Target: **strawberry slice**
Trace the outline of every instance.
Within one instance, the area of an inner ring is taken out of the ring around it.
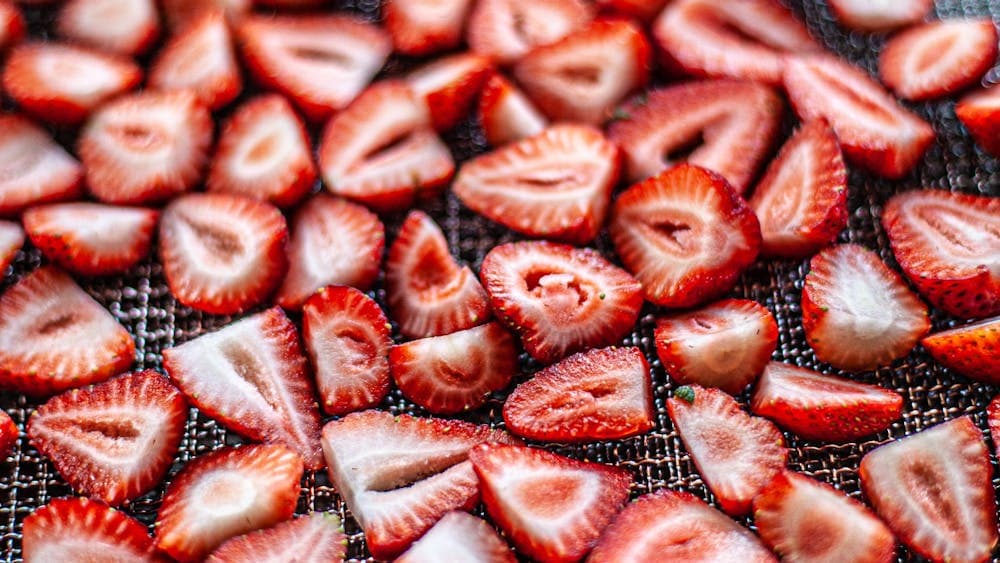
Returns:
[[[303,466],[301,457],[282,445],[251,445],[239,447],[225,447],[198,457],[188,462],[174,478],[167,489],[157,515],[155,537],[156,547],[180,562],[200,561],[221,544],[230,538],[268,527],[288,519],[293,515],[299,495]]]
[[[365,91],[346,109],[331,119],[324,131],[319,152],[319,162],[324,182],[332,193],[358,201],[380,212],[399,211],[413,206],[417,198],[431,198],[442,192],[454,174],[455,165],[449,150],[432,129],[428,109],[405,82],[391,80],[375,84]]]
[[[453,49],[461,43],[466,19],[472,4],[472,0],[394,0],[384,3],[383,10],[384,25],[391,37],[396,52],[411,56],[423,56]]]
[[[472,327],[487,321],[492,316],[486,293],[473,272],[466,266],[460,266],[452,256],[443,232],[431,218],[421,211],[415,210],[409,213],[389,250],[386,265],[386,301],[394,319],[399,323],[400,333],[411,338],[421,338],[447,334]]]
[[[888,201],[882,213],[882,223],[891,244],[896,259],[906,276],[930,303],[950,315],[961,318],[989,317],[1000,313],[1000,198],[954,193],[941,190],[925,189],[898,194]]]
[[[235,193],[267,201],[279,207],[293,206],[310,191],[317,179],[317,170],[312,158],[309,137],[304,125],[285,98],[273,94],[258,97],[240,106],[223,126],[207,180],[207,191]]]
[[[924,338],[921,343],[934,359],[947,368],[980,382],[992,384],[1000,383],[1000,320],[999,316],[974,323],[935,333]]]
[[[0,296],[0,388],[34,396],[44,396],[102,381],[127,369],[135,359],[135,345],[127,330],[116,322],[115,318],[62,271],[52,267],[43,267],[34,271]]]
[[[63,6],[56,21],[56,27],[59,34],[69,40],[96,48],[124,55],[141,55],[154,45],[160,33],[160,23],[155,0],[69,0]]]
[[[757,537],[697,497],[687,492],[663,489],[631,501],[603,533],[587,561],[591,563],[612,563],[628,561],[738,561],[746,563],[777,563],[775,556],[761,545]]]
[[[0,278],[5,278],[7,269],[13,262],[24,243],[25,238],[25,234],[20,225],[14,222],[0,220]]]
[[[127,271],[150,254],[153,236],[159,217],[159,212],[151,209],[131,207],[118,207],[93,203],[77,202],[45,205],[31,208],[24,213],[22,219],[26,232],[32,243],[46,258],[71,272],[87,276],[122,274]]]
[[[104,101],[136,87],[142,80],[142,70],[130,60],[81,47],[55,43],[25,43],[13,49],[4,68],[2,80],[5,93],[18,104],[23,111],[39,119],[56,124],[74,125],[81,122]]]
[[[514,68],[514,75],[529,96],[546,115],[556,121],[573,121],[599,125],[608,119],[614,106],[629,93],[644,86],[649,78],[652,48],[640,27],[627,20],[603,19],[594,21],[586,28],[575,32],[552,44],[535,48],[519,60]]]
[[[260,83],[289,97],[304,113],[310,121],[319,122],[348,105],[365,87],[382,67],[392,48],[389,36],[378,27],[349,16],[339,15],[307,15],[285,16],[255,15],[242,20],[237,30],[242,53],[250,71]]]
[[[856,30],[866,32],[881,32],[911,25],[919,22],[930,12],[934,4],[933,0],[893,0],[889,1],[881,0],[874,1],[868,0],[830,0],[829,4],[835,17],[844,25]]]
[[[22,555],[25,561],[126,561],[138,563],[161,563],[166,560],[157,553],[145,525],[122,512],[114,509],[99,501],[85,498],[56,498],[27,516],[23,523]]]
[[[748,415],[731,396],[720,390],[693,385],[677,388],[667,403],[669,415],[691,458],[705,483],[718,500],[722,510],[731,515],[744,515],[750,511],[751,501],[784,467],[788,454],[781,432],[767,419]]]
[[[775,0],[743,0],[736,2],[718,2],[714,0],[678,0],[670,4],[653,23],[653,36],[667,56],[667,68],[677,68],[688,74],[706,77],[724,77],[757,81],[775,85],[781,84],[784,54],[822,51],[822,46],[811,37],[807,29],[790,11]]]
[[[513,64],[534,47],[554,43],[571,33],[587,26],[593,17],[591,8],[581,0],[537,0],[530,2],[515,0],[478,0],[469,17],[467,28],[467,40],[471,50],[504,65]]]
[[[649,367],[640,349],[635,347],[615,348],[611,347],[578,353],[535,373],[533,378],[518,386],[506,399],[502,411],[507,430],[528,439],[551,442],[580,442],[621,439],[641,434],[653,428],[654,410]]]
[[[6,114],[0,116],[0,216],[16,215],[31,205],[77,198],[82,194],[81,183],[83,172],[81,165],[43,130],[24,118],[16,115]]]
[[[784,85],[796,112],[803,121],[825,118],[835,131],[848,161],[889,179],[899,179],[907,174],[918,164],[935,137],[934,131],[927,122],[903,107],[865,72],[831,55],[803,55],[790,57],[786,60],[783,78]]]
[[[539,133],[549,124],[545,117],[518,88],[501,74],[495,72],[484,85],[478,104],[478,116],[485,136],[490,145],[498,147],[510,142]]]
[[[989,430],[994,446],[999,453],[1000,451],[1000,395],[996,395],[992,400],[988,406],[986,411]]]
[[[596,4],[602,11],[607,13],[635,19],[646,22],[651,20],[662,11],[668,0],[596,0]]]
[[[289,561],[308,562],[343,562],[346,555],[348,541],[339,517],[334,513],[313,512],[308,515],[283,522],[269,528],[258,530],[227,540],[208,556],[205,563],[284,563]]]
[[[487,324],[441,336],[425,338],[394,346],[389,352],[389,364],[393,380],[406,397],[434,414],[453,414],[475,409],[484,404],[490,393],[506,388],[517,371],[517,348],[513,337],[495,321]]]
[[[302,336],[313,366],[323,409],[327,414],[338,415],[376,406],[388,394],[390,383],[388,354],[391,345],[390,324],[384,313],[374,300],[354,288],[337,286],[330,286],[321,289],[306,301],[302,309]]]
[[[991,481],[993,472],[988,450],[980,430],[968,416],[962,416],[877,448],[863,456],[859,471],[862,488],[877,512],[901,541],[920,555],[937,561],[987,561],[998,541],[995,493]]]
[[[896,540],[888,528],[862,504],[827,484],[790,471],[784,471],[776,476],[753,501],[754,520],[763,541],[781,555],[785,561],[845,561],[877,563],[895,561]]]
[[[1000,87],[993,87],[975,92],[962,98],[955,106],[955,113],[965,126],[975,141],[985,150],[994,155],[1000,155],[1000,126]]]
[[[640,181],[685,161],[714,171],[725,177],[739,193],[745,192],[777,135],[783,109],[781,99],[768,87],[754,83],[717,80],[687,83],[651,91],[619,109],[608,129],[608,138],[622,148],[629,178],[633,181]]]
[[[643,302],[640,284],[626,272],[610,263],[596,250],[541,241],[500,244],[491,250],[482,262],[481,275],[492,306],[501,321],[520,336],[522,345],[533,358],[547,364],[584,349],[615,344],[633,328]]]
[[[346,285],[368,290],[377,279],[385,244],[385,229],[379,218],[364,207],[339,198],[318,194],[305,203],[295,214],[288,249],[289,269],[276,297],[278,305],[290,310],[298,310],[309,296],[325,285]]]
[[[212,140],[213,126],[210,113],[190,91],[166,92],[148,91],[118,98],[106,104],[96,111],[82,131],[78,144],[78,152],[86,170],[86,180],[90,192],[101,201],[118,204],[140,204],[164,201],[189,190],[200,182]]]
[[[8,413],[4,411],[0,411],[0,458],[6,459],[13,451],[19,437],[19,430],[17,425]]]
[[[207,12],[222,11],[230,22],[239,22],[250,13],[255,0],[158,0],[162,7],[163,14],[170,29],[175,31],[181,30],[197,20]]]
[[[8,0],[0,0],[0,52],[4,51],[11,46],[16,44],[22,40],[26,31],[26,23],[23,16],[17,6]]]
[[[632,476],[626,469],[595,463],[584,462],[554,454],[540,449],[514,445],[485,444],[473,448],[469,457],[479,478],[484,503],[490,516],[521,553],[542,561],[578,561],[594,546],[600,533],[612,520],[628,499]]]
[[[799,258],[809,257],[821,248],[834,242],[848,223],[847,193],[847,173],[836,135],[825,121],[821,119],[804,124],[786,143],[776,159],[772,161],[748,202],[760,221],[763,241],[762,254],[768,256]]]
[[[464,512],[454,511],[447,514],[401,556],[394,563],[434,563],[451,560],[472,563],[516,563],[516,558],[504,540],[500,538],[492,527],[481,519]]]
[[[323,464],[320,448],[320,419],[313,386],[307,374],[307,368],[295,326],[278,307],[242,319],[214,332],[205,334],[178,346],[163,351],[163,366],[171,378],[194,406],[236,432],[255,440],[284,444],[301,455],[308,469],[321,469]]]
[[[369,550],[376,559],[388,560],[400,554],[451,510],[469,510],[479,502],[479,484],[471,465],[467,460],[469,449],[483,442],[518,443],[504,432],[460,421],[417,417],[369,410],[351,414],[327,424],[323,430],[323,448],[328,463],[330,479],[364,532]]]
[[[54,397],[33,412],[27,424],[27,433],[32,445],[50,459],[63,478],[77,491],[115,506],[136,498],[152,489],[165,477],[179,446],[188,413],[188,407],[181,393],[163,376],[150,370],[117,377],[94,386],[73,390]]]
[[[565,124],[551,127],[536,135],[505,146],[464,163],[452,187],[455,194],[470,209],[513,230],[530,236],[555,239],[576,244],[585,244],[592,241],[603,226],[612,191],[618,179],[619,159],[618,149],[597,129],[585,125]]]
[[[848,442],[883,431],[902,417],[903,399],[899,393],[873,385],[868,385],[837,377],[821,374],[811,370],[772,361],[766,366],[754,392],[750,405],[753,413],[770,419],[783,428],[807,440],[835,442]]]
[[[668,376],[679,384],[696,384],[707,387],[717,387],[733,395],[738,394],[758,377],[777,347],[778,328],[774,317],[768,309],[755,301],[742,299],[726,299],[692,312],[670,315],[658,318],[654,335],[657,353]]]
[[[493,65],[487,58],[471,53],[460,53],[435,60],[420,67],[410,73],[405,80],[417,97],[423,99],[430,113],[432,124],[437,131],[442,132],[453,128],[468,112],[474,101],[493,72]],[[386,4],[387,8],[398,4],[398,1]]]
[[[286,273],[287,261],[284,247],[288,236],[286,221],[278,209],[266,203],[231,194],[189,194],[175,200],[164,210],[159,229],[159,253],[170,292],[184,305],[213,314],[236,314],[258,305],[276,290]]]
[[[722,176],[696,166],[683,164],[631,187],[619,196],[613,207],[609,231],[616,250],[625,265],[642,284],[646,298],[656,304],[672,307],[692,307],[711,300],[730,290],[739,276],[757,257],[761,242],[759,225],[753,212]]]
[[[825,249],[812,258],[804,284],[801,303],[805,336],[819,360],[848,371],[863,371],[886,365],[908,354],[930,328],[927,306],[907,287],[901,277],[882,262],[877,254],[857,244],[842,244]]]

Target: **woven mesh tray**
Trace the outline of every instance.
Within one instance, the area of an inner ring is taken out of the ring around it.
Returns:
[[[861,456],[880,444],[965,413],[985,429],[984,409],[997,389],[972,382],[939,367],[920,348],[891,366],[851,377],[897,390],[905,398],[903,418],[886,431],[865,441],[835,445],[809,442],[787,434],[791,468],[828,482],[854,497],[860,497],[857,469]],[[885,200],[898,191],[921,186],[1000,196],[1000,162],[975,147],[954,115],[952,101],[912,106],[934,125],[938,139],[915,172],[902,181],[890,183],[852,169],[850,176],[850,222],[840,239],[876,249],[889,264],[896,265],[878,218]],[[686,490],[714,503],[674,430],[664,407],[672,386],[656,356],[653,343],[654,309],[647,306],[633,332],[622,343],[642,348],[652,367],[656,411],[656,428],[642,437],[577,446],[544,445],[550,449],[570,456],[627,467],[634,475],[633,497],[664,487]],[[160,265],[151,258],[121,278],[79,280],[133,334],[138,350],[135,368],[161,368],[161,351],[198,335],[224,326],[231,318],[210,316],[180,306],[167,291]],[[21,525],[26,516],[52,498],[73,494],[51,465],[29,444],[23,432],[12,454],[0,467],[0,547],[5,561],[21,561]],[[829,367],[818,362],[804,340],[799,302],[807,261],[775,261],[755,265],[742,278],[731,294],[760,301],[774,313],[780,330],[776,360],[829,372]],[[451,194],[423,206],[443,227],[453,252],[477,270],[486,252],[496,244],[516,239],[514,234],[468,211]],[[794,11],[830,49],[874,72],[882,37],[847,34],[832,18],[824,2],[789,2]],[[370,561],[362,534],[323,473],[305,476],[297,512],[333,511],[343,516],[349,537],[349,556],[355,561]],[[225,445],[241,443],[241,439],[192,408],[171,476],[193,457]],[[471,118],[444,136],[459,162],[487,150],[481,131]],[[1000,22],[1000,3],[983,0],[938,0],[936,10],[940,19],[987,15]],[[162,486],[132,502],[125,510],[152,527],[164,490]],[[18,395],[1,394],[0,404],[22,429],[37,402]],[[2,291],[40,264],[38,251],[26,247],[0,285]],[[497,393],[481,408],[463,418],[475,422],[502,426],[503,393]],[[33,36],[49,37],[53,9],[31,9],[28,15]],[[393,390],[381,407],[396,413],[427,414]],[[343,2],[341,7],[374,20],[378,18],[378,0]],[[412,60],[391,60],[384,73],[394,74],[415,64]],[[520,382],[539,367],[524,355]],[[390,217],[386,220],[390,241],[403,218]],[[935,331],[954,323],[939,314],[932,315]],[[595,245],[609,256],[613,256],[609,241],[603,235]],[[72,148],[73,132],[54,131],[58,138]],[[373,294],[384,305],[381,279]],[[1000,82],[1000,71],[993,69],[986,81]],[[900,548],[900,561],[916,559]],[[788,116],[786,133],[794,121]]]

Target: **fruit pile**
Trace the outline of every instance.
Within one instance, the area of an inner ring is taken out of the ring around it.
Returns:
[[[987,395],[1000,381],[1000,204],[994,155],[1000,153],[1000,87],[983,87],[997,58],[997,29],[988,17],[934,20],[930,0],[830,0],[826,7],[855,38],[884,37],[876,77],[837,56],[777,0],[387,0],[370,20],[323,0],[0,0],[0,216],[0,387],[14,415],[0,418],[0,447],[21,472],[24,458],[41,455],[59,475],[42,505],[16,517],[25,561],[99,560],[336,561],[361,554],[396,561],[637,561],[702,559],[892,561],[901,552],[938,560],[987,561],[999,542],[993,470],[984,430],[1000,431],[1000,400],[942,412],[919,412],[948,394]],[[941,141],[918,103],[949,99],[947,120],[962,122],[987,179],[953,192],[920,182]],[[123,307],[127,295],[148,297],[163,283],[161,318]],[[862,494],[813,464],[819,464],[858,477]],[[867,201],[876,243],[858,233]],[[922,387],[930,374],[955,382],[949,390]],[[479,149],[467,154],[455,140],[470,135]],[[317,491],[337,500],[335,512],[317,502]],[[118,285],[114,299],[94,290]]]

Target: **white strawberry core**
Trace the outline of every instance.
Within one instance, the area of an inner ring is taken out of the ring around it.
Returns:
[[[230,167],[231,174],[239,178],[253,180],[270,175],[296,158],[296,153],[301,150],[298,125],[285,115],[257,122],[253,128],[247,132],[237,150],[234,165]]]
[[[121,75],[105,62],[96,57],[72,51],[72,56],[67,56],[67,51],[59,50],[46,50],[37,58],[35,69],[42,81],[51,87],[88,103],[95,103],[109,91],[119,86],[121,79]]]
[[[218,470],[203,475],[197,484],[190,489],[190,502],[200,507],[206,517],[223,518],[227,517],[238,516],[252,509],[257,499],[257,489],[254,483],[241,472],[226,470]]]

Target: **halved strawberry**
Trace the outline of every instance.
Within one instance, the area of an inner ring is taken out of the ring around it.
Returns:
[[[208,556],[205,563],[284,563],[289,561],[310,562],[342,562],[346,556],[347,541],[340,518],[334,513],[313,512],[309,514],[282,522],[272,527],[258,530],[227,540]]]
[[[73,199],[82,194],[81,183],[83,172],[81,165],[43,130],[23,117],[11,114],[2,114],[0,118],[0,216],[16,215],[31,205]]]
[[[621,16],[634,18],[641,21],[647,21],[651,20],[662,11],[668,0],[596,0],[596,5],[604,12]]]
[[[26,23],[21,12],[15,4],[7,0],[0,0],[0,52],[4,51],[22,40],[26,31]]]
[[[194,405],[229,428],[252,439],[286,445],[301,455],[307,468],[318,469],[324,466],[320,449],[320,418],[313,385],[308,376],[306,363],[295,326],[278,307],[247,317],[214,332],[205,334],[183,344],[163,351],[163,365],[170,377]]]
[[[179,302],[193,308],[215,314],[232,314],[241,312],[260,304],[277,289],[287,271],[287,259],[284,249],[288,234],[286,222],[279,210],[267,203],[231,194],[216,193],[212,194],[189,194],[175,200],[164,210],[159,227],[159,252],[165,276],[171,292]]]
[[[551,442],[578,442],[621,439],[644,433],[653,428],[654,410],[649,367],[640,349],[635,347],[611,347],[580,352],[535,373],[531,379],[520,385],[507,397],[502,411],[507,430],[529,439]]]
[[[414,94],[423,100],[427,106],[434,128],[440,132],[453,128],[468,112],[472,104],[493,72],[493,65],[487,58],[471,53],[460,53],[435,60],[418,68],[407,75],[406,80]],[[399,2],[388,2],[387,7]]]
[[[300,490],[300,482],[303,472],[303,462],[298,454],[281,445],[252,445],[237,447],[225,447],[198,457],[188,462],[174,478],[168,487],[157,515],[155,537],[156,547],[178,561],[187,562],[201,560],[229,538],[274,525],[290,518],[294,513]]]
[[[998,541],[995,492],[991,481],[993,472],[988,450],[980,430],[968,416],[963,416],[877,448],[864,456],[859,471],[862,487],[866,496],[889,527],[903,543],[922,556],[939,561],[987,561]]]
[[[802,292],[803,327],[806,339],[820,360],[847,371],[863,371],[886,365],[908,354],[930,328],[927,306],[908,288],[900,276],[883,263],[877,254],[857,244],[842,244],[825,249],[812,258]]]
[[[803,121],[825,118],[836,133],[845,156],[851,162],[888,179],[898,179],[908,174],[918,163],[936,136],[928,123],[902,106],[865,72],[831,55],[800,55],[787,58],[783,78],[784,85],[796,112]]]
[[[882,223],[890,242],[896,259],[906,276],[930,303],[950,315],[962,318],[986,317],[1000,314],[1000,198],[948,192],[943,190],[926,189],[905,192],[892,197],[886,204],[882,214]]]
[[[482,262],[481,275],[492,305],[499,319],[520,336],[522,345],[533,358],[547,364],[584,349],[615,344],[633,328],[643,302],[640,284],[626,272],[610,263],[596,250],[540,241],[501,244],[491,249]]]
[[[181,393],[164,376],[150,370],[117,377],[94,386],[73,390],[54,397],[32,413],[26,428],[31,444],[52,461],[59,473],[76,491],[102,500],[114,506],[136,498],[155,487],[165,476],[172,463],[181,439],[189,409]]]
[[[164,201],[191,189],[200,182],[207,161],[213,133],[212,116],[191,91],[163,92],[146,91],[141,93],[121,97],[104,105],[94,113],[82,131],[78,144],[78,152],[86,171],[86,180],[90,193],[101,201],[119,204],[139,204]]]
[[[380,212],[398,211],[412,206],[418,198],[431,198],[441,192],[453,176],[455,167],[450,151],[432,129],[428,109],[405,82],[390,80],[377,83],[366,90],[344,110],[331,119],[324,130],[319,151],[319,163],[325,185],[332,193],[358,201]]]
[[[899,393],[873,385],[864,384],[783,363],[771,362],[765,368],[756,387],[750,405],[752,413],[771,419],[781,427],[807,440],[838,442],[848,442],[883,431],[902,417],[903,399]]]
[[[474,563],[516,563],[516,558],[504,540],[500,538],[492,527],[481,519],[464,512],[454,511],[448,513],[401,556],[394,563],[436,563],[447,560]]]
[[[5,459],[11,454],[19,437],[19,430],[16,423],[6,411],[0,411],[0,459]]]
[[[391,36],[396,53],[413,56],[422,56],[453,49],[461,43],[466,19],[473,2],[469,0],[389,0],[383,4],[383,15],[385,28]]]
[[[236,193],[267,201],[279,207],[293,206],[310,191],[317,179],[317,170],[312,158],[309,136],[301,120],[284,97],[272,94],[258,97],[240,106],[222,128],[219,140],[206,183],[208,191]]]
[[[383,65],[392,48],[389,36],[376,26],[346,15],[254,15],[242,20],[237,29],[242,53],[250,71],[260,83],[289,97],[305,114],[310,121],[319,122],[348,105],[368,84]]]
[[[162,563],[166,559],[157,553],[146,526],[122,512],[114,509],[102,502],[85,498],[56,498],[37,509],[25,518],[23,523],[22,556],[27,562],[64,561],[126,561],[138,563]]]
[[[583,462],[535,448],[494,443],[477,446],[470,452],[469,457],[479,477],[483,500],[489,514],[520,552],[537,560],[556,562],[578,561],[594,546],[600,534],[627,501],[632,477],[627,469],[596,463]]]
[[[829,4],[833,13],[842,24],[856,30],[868,32],[876,32],[885,31],[914,24],[922,20],[931,10],[934,4],[933,0],[830,0]]]
[[[548,124],[547,119],[516,86],[501,74],[495,72],[484,85],[478,104],[478,116],[485,136],[490,145],[497,147],[509,142],[540,133]]]
[[[990,384],[1000,383],[1000,317],[995,317],[974,323],[931,334],[923,339],[921,343],[934,359],[946,367],[977,381]]]
[[[781,432],[767,419],[748,415],[731,396],[720,390],[693,385],[677,388],[667,403],[669,415],[702,479],[716,497],[722,509],[730,515],[743,515],[750,511],[752,499],[784,468],[788,454]]]
[[[599,125],[611,117],[611,110],[627,94],[645,85],[649,78],[652,49],[641,27],[627,20],[600,19],[552,44],[535,48],[519,60],[513,70],[516,78],[528,95],[546,115],[555,121],[572,121]]]
[[[593,240],[603,226],[612,191],[618,179],[619,155],[617,147],[607,140],[599,130],[584,125],[564,124],[553,126],[538,134],[507,145],[464,163],[452,187],[455,194],[467,207],[515,231],[531,236],[560,240],[576,244],[585,244]]]
[[[808,30],[790,11],[775,0],[743,0],[732,2],[719,2],[715,0],[677,0],[664,9],[653,25],[653,34],[660,47],[666,54],[669,68],[676,67],[686,73],[697,76],[734,78],[757,81],[777,85],[782,81],[783,54],[821,51],[823,47],[811,37]]]
[[[609,230],[615,248],[623,263],[642,284],[646,298],[656,304],[672,307],[692,307],[711,300],[730,290],[739,276],[757,257],[761,243],[759,224],[753,212],[722,176],[696,166],[683,164],[633,186],[621,194],[614,203]]]
[[[175,31],[181,30],[201,17],[207,12],[220,11],[224,13],[229,21],[235,23],[245,18],[251,11],[254,0],[159,0],[164,15],[169,28]]]
[[[447,241],[439,226],[422,211],[414,210],[408,215],[389,250],[385,269],[386,301],[393,317],[399,324],[401,334],[413,338],[421,338],[446,334],[472,327],[485,322],[492,316],[486,293],[473,272],[466,266],[462,266],[451,256]]]
[[[755,301],[743,299],[726,299],[692,312],[663,316],[656,321],[655,340],[657,353],[669,378],[680,384],[697,384],[707,387],[717,387],[733,395],[738,394],[757,378],[777,347],[778,328],[774,317],[769,310]]]
[[[376,406],[389,391],[390,382],[388,354],[391,345],[390,324],[384,313],[374,300],[354,288],[338,286],[330,286],[321,289],[305,301],[302,310],[302,336],[314,370],[323,411],[332,415],[339,415]]]
[[[0,220],[0,279],[5,278],[7,269],[11,264],[15,258],[18,251],[22,248],[25,238],[25,234],[22,228],[18,223]]]
[[[160,33],[160,22],[155,0],[69,0],[63,5],[56,22],[56,28],[59,34],[67,39],[93,47],[125,55],[140,55],[146,52],[156,41]]]
[[[498,64],[507,65],[514,63],[534,47],[554,43],[572,32],[586,27],[593,17],[592,8],[583,0],[536,0],[529,2],[517,0],[478,0],[469,17],[467,28],[467,41],[472,51],[492,59]]]
[[[119,274],[125,272],[150,254],[153,236],[159,217],[159,212],[152,209],[129,207],[118,207],[95,203],[77,202],[45,205],[31,208],[24,213],[22,219],[26,232],[32,243],[49,260],[72,272],[88,276]]]
[[[135,360],[135,345],[127,330],[117,322],[114,317],[64,273],[53,267],[42,267],[28,275],[0,296],[0,388],[36,396],[49,395],[104,380],[127,369]]]
[[[711,170],[724,176],[739,194],[745,192],[777,135],[783,109],[781,99],[769,88],[760,84],[722,80],[687,83],[654,90],[625,105],[616,112],[615,120],[608,128],[608,137],[622,148],[629,178],[633,181],[640,181],[685,161]]]
[[[378,275],[385,244],[385,229],[378,217],[363,206],[323,194],[316,194],[295,213],[288,249],[289,270],[276,296],[277,303],[286,309],[297,310],[310,295],[325,285],[347,285],[366,291],[373,285]]]
[[[784,471],[776,476],[753,501],[755,523],[762,540],[788,561],[849,561],[859,563],[889,563],[895,560],[896,541],[891,531],[862,504],[823,482],[789,471]]]
[[[989,88],[975,92],[962,98],[955,106],[955,113],[965,126],[975,141],[985,150],[994,155],[1000,155],[1000,87],[994,86]]]
[[[369,550],[376,559],[387,560],[400,554],[451,510],[471,510],[479,501],[479,483],[471,465],[467,460],[469,450],[475,445],[486,442],[519,443],[504,432],[460,421],[397,415],[380,411],[371,410],[351,414],[327,424],[323,430],[323,448],[329,468],[330,479],[364,532]]]

